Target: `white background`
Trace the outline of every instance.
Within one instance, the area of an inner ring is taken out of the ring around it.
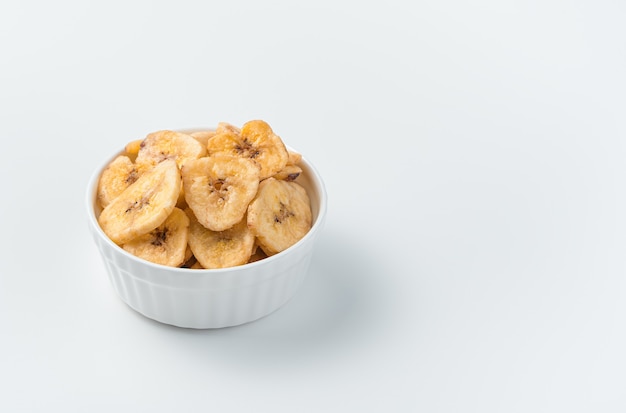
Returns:
[[[358,1],[266,2],[57,2],[4,0],[0,5],[0,191],[0,412],[218,411],[223,412],[626,412],[626,52],[626,5],[620,1]],[[95,167],[126,143],[155,130],[207,126],[226,121],[237,124],[256,118],[267,120],[286,143],[304,153],[326,179],[330,210],[305,284],[286,306],[258,322],[230,329],[195,331],[165,326],[137,314],[116,297],[86,225],[85,186]]]

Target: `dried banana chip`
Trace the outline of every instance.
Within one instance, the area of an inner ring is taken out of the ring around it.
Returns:
[[[195,139],[189,135],[183,133],[167,130],[163,130],[149,134],[141,143],[137,158],[135,162],[141,167],[148,169],[166,159],[174,159],[180,169],[188,160],[200,158],[206,154],[206,148]]]
[[[103,208],[109,204],[127,188],[139,178],[140,173],[128,156],[120,155],[113,160],[105,169],[102,173],[98,184],[97,195],[98,201]]]
[[[221,154],[225,154],[253,160],[260,168],[260,179],[262,180],[273,175],[285,167],[289,158],[288,152],[283,142],[279,136],[274,134],[270,126],[264,121],[257,120],[245,123],[238,134],[231,128],[223,127],[218,129],[218,133],[207,141],[207,149],[209,156]]]
[[[251,255],[255,242],[254,234],[248,229],[245,217],[238,223],[226,230],[222,231],[213,231],[206,228],[200,223],[199,223],[191,209],[187,209],[186,212],[190,219],[189,245],[192,251],[194,256],[203,268],[209,269],[230,267],[240,265],[247,263]]]
[[[272,255],[287,249],[301,239],[311,229],[312,217],[310,201],[305,189],[297,183],[269,178],[260,183],[257,195],[249,205],[247,219],[248,226],[256,234],[258,244],[267,255]]]
[[[255,163],[248,159],[223,155],[221,156],[211,156],[189,161],[182,167],[182,177],[185,190],[185,199],[200,223],[207,228],[216,231],[224,231],[242,220],[249,203],[256,194],[259,184],[259,169]]]
[[[124,244],[129,241],[153,230],[163,223],[173,210],[179,195],[181,184],[180,172],[174,160],[165,160],[141,176],[103,209],[98,219],[100,226],[110,239],[117,244]]]
[[[138,257],[154,263],[168,266],[177,267],[183,264],[186,260],[186,253],[188,241],[188,235],[189,219],[183,210],[178,208],[174,208],[171,213],[162,224],[148,233],[138,237],[130,241],[123,245],[123,249]]]

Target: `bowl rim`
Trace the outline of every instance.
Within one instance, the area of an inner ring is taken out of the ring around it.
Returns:
[[[87,217],[90,225],[97,235],[101,239],[110,247],[127,258],[139,264],[161,271],[168,271],[188,275],[193,274],[199,276],[209,276],[213,274],[222,274],[234,272],[239,272],[243,270],[265,265],[284,258],[292,252],[298,249],[317,233],[324,225],[327,212],[327,194],[324,182],[318,170],[306,156],[302,155],[301,161],[309,172],[310,183],[318,192],[319,203],[317,215],[313,224],[305,236],[288,248],[278,253],[254,262],[231,267],[212,269],[196,269],[177,267],[173,267],[151,262],[140,258],[128,252],[111,240],[104,232],[98,223],[94,206],[98,180],[102,172],[113,159],[123,153],[122,149],[99,163],[98,167],[93,171],[88,181],[86,188],[85,204],[87,211]],[[290,150],[301,153],[290,146],[284,145]],[[191,129],[177,129],[177,131],[188,131]]]

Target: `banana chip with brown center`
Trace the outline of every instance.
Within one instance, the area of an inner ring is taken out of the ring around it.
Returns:
[[[247,263],[252,254],[255,243],[255,235],[248,229],[245,217],[239,222],[230,228],[223,231],[213,231],[206,228],[197,220],[191,209],[187,209],[186,212],[190,219],[189,245],[195,257],[202,267],[207,269],[224,268],[240,265]]]
[[[248,227],[256,234],[258,244],[267,255],[272,255],[287,249],[301,239],[311,229],[312,216],[310,201],[305,189],[297,183],[269,178],[261,182],[258,192],[254,200],[249,204],[247,219]]]
[[[205,227],[214,231],[224,231],[242,220],[249,204],[256,194],[259,184],[259,169],[255,163],[248,159],[222,155],[220,156],[211,156],[189,161],[182,167],[182,176],[186,202],[193,211],[199,222]]]
[[[225,154],[253,160],[260,168],[260,180],[270,177],[284,168],[289,159],[289,154],[287,149],[280,137],[274,133],[270,126],[266,122],[259,120],[253,120],[244,124],[240,131],[235,128],[224,126],[218,129],[216,135],[210,138],[207,143],[207,149],[209,156],[220,154]]]
[[[185,263],[188,238],[189,219],[183,210],[175,207],[172,212],[161,225],[148,233],[138,237],[123,245],[125,250],[136,256],[155,263],[168,266],[177,267]]]

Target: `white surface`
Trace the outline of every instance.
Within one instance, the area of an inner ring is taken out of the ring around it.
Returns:
[[[454,412],[618,412],[626,410],[626,254],[625,186],[626,120],[626,7],[622,1],[531,1],[310,2],[308,6],[277,0],[263,6],[254,2],[53,2],[8,0],[0,4],[1,219],[0,260],[0,411],[18,412],[177,411],[183,410],[300,412],[395,411]],[[325,176],[330,211],[305,284],[293,300],[270,317],[242,327],[213,331],[191,331],[160,325],[132,312],[114,293],[87,229],[83,200],[87,179],[96,165],[128,141],[157,129],[210,126],[221,120],[240,123],[253,118],[266,119],[289,145],[301,149]]]

